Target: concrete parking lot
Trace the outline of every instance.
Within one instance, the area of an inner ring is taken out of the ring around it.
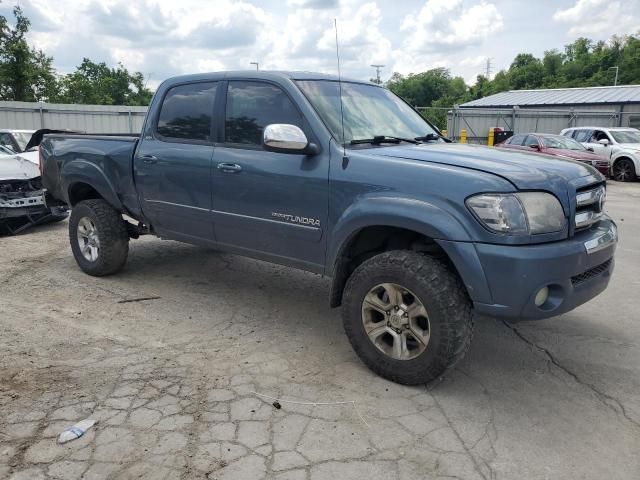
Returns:
[[[69,249],[66,223],[39,228],[19,237],[0,237],[0,478],[29,479],[175,478],[244,479],[412,479],[435,478],[486,479],[640,479],[640,184],[610,183],[607,211],[618,222],[620,237],[615,275],[607,291],[592,302],[556,319],[508,325],[493,319],[479,319],[474,342],[467,358],[443,380],[427,387],[403,387],[378,378],[358,361],[343,333],[339,311],[328,308],[328,278],[187,245],[150,238],[133,241],[128,266],[120,275],[99,279],[84,275],[76,266]],[[84,437],[61,446],[55,442],[60,432],[84,417],[99,421]]]

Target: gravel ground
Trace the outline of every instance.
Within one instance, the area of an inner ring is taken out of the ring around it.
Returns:
[[[122,273],[102,280],[86,276],[77,269],[68,245],[66,223],[39,228],[21,236],[0,238],[0,478],[28,479],[177,478],[240,479],[386,479],[459,478],[463,479],[640,478],[640,279],[640,184],[610,184],[608,210],[618,223],[621,237],[615,275],[607,291],[590,303],[556,319],[507,325],[494,319],[479,319],[470,355],[437,385],[411,388],[384,381],[368,371],[354,355],[343,333],[339,311],[328,308],[329,280],[303,272],[155,238],[133,241],[128,265]],[[84,437],[60,446],[56,435],[76,421],[89,417],[99,421]]]

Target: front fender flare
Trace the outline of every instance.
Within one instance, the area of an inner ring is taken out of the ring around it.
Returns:
[[[375,196],[358,201],[345,210],[337,221],[333,230],[333,234],[327,250],[327,275],[331,275],[344,249],[355,235],[364,228],[374,226],[385,226],[401,228],[414,231],[435,240],[471,241],[470,235],[462,223],[452,214],[432,203],[412,198],[393,196]]]
[[[344,212],[336,224],[335,231],[327,253],[327,274],[333,277],[330,296],[330,305],[335,308],[341,304],[342,292],[348,276],[345,266],[345,250],[357,233],[364,228],[374,226],[386,226],[407,229],[424,235],[434,240],[445,252],[456,268],[472,300],[490,301],[491,297],[487,282],[469,233],[463,224],[451,213],[431,203],[410,198],[396,197],[375,197],[355,204]]]

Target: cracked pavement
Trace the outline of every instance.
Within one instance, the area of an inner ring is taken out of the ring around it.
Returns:
[[[187,245],[151,238],[132,241],[129,262],[123,273],[100,279],[83,275],[76,266],[69,249],[65,223],[43,227],[21,236],[0,238],[0,478],[21,479],[275,479],[284,480],[457,478],[461,479],[640,478],[640,318],[638,313],[640,250],[640,184],[624,185],[610,182],[607,210],[618,223],[621,237],[614,277],[608,290],[588,304],[556,319],[511,325],[489,318],[479,319],[473,344],[467,358],[442,380],[427,387],[403,387],[378,378],[359,362],[343,334],[339,311],[328,308],[329,280],[319,276]],[[99,422],[79,439],[60,445],[55,440],[62,430],[87,417]]]

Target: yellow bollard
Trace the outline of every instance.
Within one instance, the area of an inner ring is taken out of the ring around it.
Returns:
[[[465,144],[467,143],[467,130],[465,129],[461,129],[460,136],[460,143]]]
[[[488,134],[487,145],[490,146],[494,146],[494,142],[495,136],[494,128],[490,128]]]

